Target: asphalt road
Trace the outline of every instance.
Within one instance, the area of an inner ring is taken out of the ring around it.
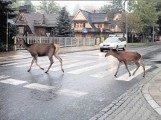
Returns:
[[[30,72],[26,72],[30,65],[32,58],[18,60],[14,61],[9,61],[5,63],[0,63],[0,116],[1,120],[10,120],[8,119],[17,120],[84,120],[89,119],[93,116],[99,111],[109,104],[118,97],[125,92],[142,79],[142,69],[139,70],[136,76],[127,80],[126,74],[128,75],[124,65],[122,65],[119,71],[117,80],[114,76],[115,72],[117,68],[118,62],[115,58],[111,57],[104,58],[105,52],[102,53],[97,50],[92,51],[78,52],[73,53],[61,54],[63,62],[65,73],[62,73],[59,62],[54,58],[55,63],[53,65],[48,74],[44,73],[46,71],[41,70],[34,64]],[[158,49],[157,58],[151,53],[144,57],[144,62],[147,69],[153,68],[160,57],[159,53],[160,51]],[[49,64],[49,61],[47,57],[42,57],[38,59],[38,63],[46,70]],[[130,64],[128,69],[132,70],[136,68],[134,64]],[[147,52],[148,49],[141,48],[137,51],[141,51],[142,53]],[[122,77],[125,73],[126,78]],[[156,47],[151,47],[152,49]]]

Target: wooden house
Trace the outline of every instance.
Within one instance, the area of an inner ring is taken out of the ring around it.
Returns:
[[[15,25],[17,26],[18,30],[18,37],[19,35],[32,36],[49,36],[53,37],[54,35],[54,31],[56,22],[58,15],[59,14],[47,14],[31,13],[20,13],[17,17],[15,21]]]
[[[72,28],[73,28],[75,33],[75,37],[98,37],[102,35],[107,35],[110,31],[109,26],[108,28],[109,22],[109,21],[108,17],[106,13],[94,13],[96,12],[92,13],[84,10],[79,10],[75,16],[74,17],[72,21]]]
[[[83,10],[79,10],[75,16],[73,17],[72,24],[72,28],[73,28],[75,33],[75,37],[99,37],[101,36],[106,37],[110,34],[113,34],[122,33],[122,31],[120,27],[119,26],[118,21],[120,20],[121,14],[117,14],[113,19],[114,20],[110,21],[108,16],[107,13],[97,13],[93,12],[93,13]]]

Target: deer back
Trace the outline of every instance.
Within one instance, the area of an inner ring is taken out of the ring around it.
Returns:
[[[30,50],[31,54],[37,54],[39,56],[43,56],[51,54],[54,54],[55,50],[54,46],[51,44],[44,44],[34,43],[36,44],[32,44],[30,47]]]
[[[138,60],[142,57],[141,56],[138,52],[129,52],[124,51],[120,52],[116,52],[118,53],[118,57],[117,58],[122,61],[133,61]]]

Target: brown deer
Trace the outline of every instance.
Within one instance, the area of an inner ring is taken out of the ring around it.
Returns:
[[[51,44],[45,44],[35,43],[30,45],[25,42],[23,38],[19,39],[18,39],[16,44],[21,46],[22,44],[22,48],[23,47],[28,51],[29,51],[31,55],[33,58],[32,63],[31,61],[30,69],[29,67],[28,72],[30,71],[32,66],[35,60],[36,65],[39,66],[40,69],[44,70],[44,68],[40,67],[37,63],[37,57],[40,56],[48,56],[50,61],[50,64],[46,72],[44,73],[47,73],[51,67],[54,62],[52,56],[53,58],[53,55],[58,59],[61,65],[61,69],[63,73],[64,72],[62,63],[62,59],[60,58],[58,54],[59,46],[60,45],[54,44],[55,45]]]
[[[143,77],[145,77],[145,67],[143,63],[141,63],[141,55],[137,52],[129,52],[125,51],[117,52],[119,51],[114,51],[111,49],[105,54],[105,58],[106,57],[110,55],[118,59],[119,62],[117,70],[114,76],[117,77],[117,74],[120,66],[122,62],[124,63],[126,68],[129,73],[129,76],[131,76],[131,74],[128,68],[127,63],[129,61],[133,61],[136,65],[137,67],[133,74],[134,75],[140,66],[142,66],[144,71]]]

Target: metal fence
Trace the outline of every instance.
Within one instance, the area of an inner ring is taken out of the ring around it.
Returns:
[[[96,41],[96,39],[94,38],[84,38],[80,37],[82,38],[68,37],[26,37],[28,38],[24,37],[23,37],[25,41],[29,44],[38,43],[48,43],[59,44],[60,47],[71,47],[86,46],[91,46],[95,45]],[[23,49],[22,47],[18,47],[17,45],[16,49]]]

